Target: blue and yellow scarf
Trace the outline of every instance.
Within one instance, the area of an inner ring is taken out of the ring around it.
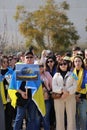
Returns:
[[[77,84],[77,88],[76,92],[78,92],[84,94],[86,93],[86,89],[87,79],[87,70],[84,70],[82,67],[79,71],[79,72],[78,76],[77,74],[76,67],[73,72],[74,72],[74,75],[75,73],[78,78]]]

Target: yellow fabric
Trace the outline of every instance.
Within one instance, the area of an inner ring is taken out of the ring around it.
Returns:
[[[37,105],[40,111],[43,116],[46,114],[45,104],[43,94],[42,85],[41,85],[38,90],[39,91],[36,91],[32,98],[33,98],[34,101]],[[11,100],[11,105],[15,108],[16,107],[16,103],[17,97],[15,93],[17,92],[17,90],[9,89],[8,88],[8,93]],[[42,99],[42,100],[41,101],[41,99]]]
[[[17,97],[15,93],[17,92],[17,90],[9,89],[8,88],[8,93],[11,100],[11,105],[15,108],[16,107],[16,103]]]
[[[33,96],[34,97],[32,97],[34,101],[37,105],[39,110],[44,117],[46,113],[46,111],[44,99],[42,87],[42,85],[40,85],[40,86]]]
[[[6,104],[8,102],[6,100],[4,88],[3,81],[1,81],[0,84],[0,92],[2,99],[3,104]]]
[[[78,75],[77,74],[76,67],[73,72],[74,72],[74,75],[75,73],[78,78],[77,83],[77,87],[76,92],[83,93],[81,94],[86,94],[86,88],[82,89],[84,88],[81,88],[83,77],[83,68],[80,69]]]

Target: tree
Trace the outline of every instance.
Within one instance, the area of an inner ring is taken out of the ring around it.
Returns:
[[[28,46],[32,44],[37,47],[37,48],[42,50],[44,48],[48,48],[55,51],[59,51],[57,50],[59,49],[63,50],[68,48],[70,46],[77,43],[78,38],[79,40],[79,35],[78,35],[72,22],[69,21],[69,19],[66,14],[66,11],[69,10],[69,5],[65,1],[63,2],[58,6],[55,2],[54,0],[46,0],[46,4],[44,6],[40,6],[39,9],[33,12],[29,12],[22,6],[18,6],[17,8],[15,17],[16,21],[20,21],[19,24],[19,29],[20,33],[26,38],[27,47]]]

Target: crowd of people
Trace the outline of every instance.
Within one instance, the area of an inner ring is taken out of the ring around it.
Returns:
[[[34,51],[34,47],[25,52],[20,52],[16,55],[4,55],[4,53],[0,52],[0,116],[2,119],[2,121],[0,121],[0,129],[7,130],[22,130],[23,128],[23,123],[25,120],[25,129],[28,130],[40,130],[42,126],[44,130],[87,130],[87,49],[83,50],[82,51],[80,47],[77,46],[73,47],[71,52],[67,52],[63,54],[61,54],[58,52],[55,53],[50,50],[43,50],[40,57],[37,57]],[[16,76],[16,66],[17,64],[21,64],[38,65],[39,69],[40,82],[41,84],[43,98],[41,98],[41,94],[37,95],[39,99],[39,101],[40,105],[43,101],[44,102],[45,108],[45,114],[43,115],[39,109],[37,104],[33,99],[32,91],[31,86],[38,87],[38,84],[34,80],[30,81],[23,80],[21,81],[17,81]],[[29,85],[28,89],[26,89],[27,84],[28,85]]]

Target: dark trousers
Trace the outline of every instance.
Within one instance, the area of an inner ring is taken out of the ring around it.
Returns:
[[[0,130],[5,130],[5,126],[4,115],[4,110],[1,98],[0,96]]]
[[[5,115],[5,122],[6,130],[13,130],[12,122],[14,117],[15,111],[13,107],[12,107],[10,102],[6,104]]]

